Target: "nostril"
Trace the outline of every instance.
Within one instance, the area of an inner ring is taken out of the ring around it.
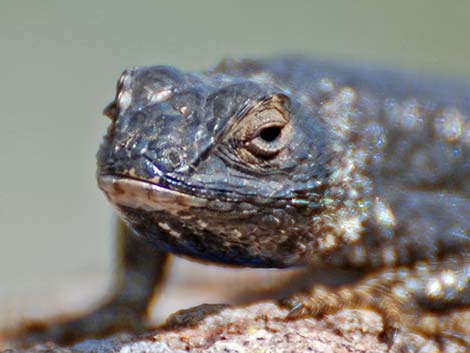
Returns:
[[[148,149],[142,156],[150,162],[156,167],[163,172],[171,172],[182,165],[182,158],[180,154],[176,149],[172,148],[161,148],[157,150]]]
[[[173,150],[171,150],[168,152],[168,156],[167,156],[169,161],[175,169],[176,168],[181,165],[181,159],[180,155],[177,151]]]

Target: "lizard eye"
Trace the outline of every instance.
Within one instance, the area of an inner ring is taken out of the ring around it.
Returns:
[[[267,127],[261,130],[259,136],[262,140],[269,143],[275,141],[281,135],[282,127],[278,126],[274,126],[270,127]]]
[[[267,159],[275,157],[285,146],[288,141],[284,133],[285,126],[287,125],[287,121],[282,117],[281,113],[273,109],[272,110],[261,113],[258,116],[260,124],[254,124],[247,132],[247,136],[245,146],[246,149],[254,155],[260,158]],[[265,118],[269,118],[269,120],[265,122]]]
[[[239,120],[234,125],[227,135],[227,140],[237,151],[237,155],[248,162],[256,164],[271,160],[280,154],[290,142],[293,135],[293,127],[290,121],[290,101],[288,97],[282,94],[273,94],[262,99],[241,114]]]
[[[292,128],[289,117],[289,101],[287,97],[283,95],[278,94],[267,97],[262,101],[251,111],[244,120],[245,126],[244,136],[243,140],[245,149],[257,158],[266,159],[272,159],[282,151],[290,140],[292,133]]]

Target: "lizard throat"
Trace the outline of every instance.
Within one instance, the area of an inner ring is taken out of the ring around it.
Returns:
[[[148,211],[164,211],[176,215],[182,211],[194,208],[203,208],[207,206],[207,200],[205,199],[189,195],[169,189],[159,185],[141,180],[121,176],[111,175],[98,175],[98,185],[113,205],[117,207],[121,206]]]

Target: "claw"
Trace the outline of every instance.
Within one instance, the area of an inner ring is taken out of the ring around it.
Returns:
[[[297,318],[304,315],[304,306],[302,303],[298,302],[291,307],[288,313],[285,318],[287,320],[289,320]]]
[[[387,328],[389,329],[384,329],[382,333],[379,336],[380,340],[385,343],[390,347],[392,347],[395,343],[397,339],[399,333],[399,329],[395,328]]]

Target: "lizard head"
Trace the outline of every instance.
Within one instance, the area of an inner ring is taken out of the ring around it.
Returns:
[[[103,112],[111,119],[111,124],[98,153],[98,184],[120,215],[138,234],[153,243],[162,250],[213,261],[252,266],[281,267],[301,264],[315,252],[315,220],[328,208],[325,195],[332,170],[333,153],[329,141],[329,133],[315,115],[313,108],[269,78],[239,78],[214,72],[205,74],[188,73],[166,66],[132,68],[124,72],[118,82],[116,98]]]

